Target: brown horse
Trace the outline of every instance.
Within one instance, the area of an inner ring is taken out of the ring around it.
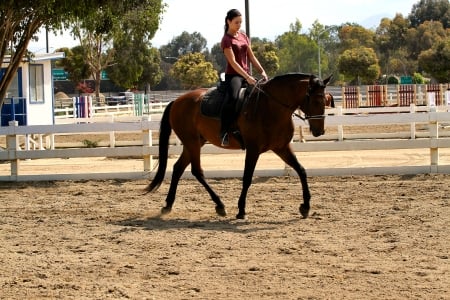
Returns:
[[[237,219],[244,219],[246,214],[245,210],[247,193],[252,181],[254,170],[260,154],[271,150],[298,173],[302,185],[304,201],[299,208],[301,214],[305,219],[309,214],[311,196],[307,182],[307,176],[304,167],[300,164],[290,148],[290,144],[294,131],[292,116],[296,109],[300,108],[309,122],[312,134],[317,137],[324,133],[325,88],[331,77],[323,80],[313,75],[296,73],[278,76],[264,83],[259,83],[255,86],[246,103],[237,117],[236,125],[240,133],[241,141],[230,134],[230,149],[246,148],[245,167],[243,177],[243,185],[238,203]],[[200,162],[201,147],[208,141],[213,144],[220,147],[219,131],[220,123],[219,119],[204,116],[201,111],[201,103],[207,89],[199,89],[184,94],[167,106],[161,118],[159,144],[159,163],[155,177],[145,190],[149,192],[157,189],[164,180],[168,157],[168,143],[172,129],[183,144],[183,151],[173,167],[172,177],[168,194],[166,198],[166,206],[162,208],[162,215],[170,212],[175,200],[177,185],[186,167],[191,163],[191,172],[195,177],[205,188],[216,205],[216,213],[221,216],[226,216],[225,206],[218,196],[206,182]]]

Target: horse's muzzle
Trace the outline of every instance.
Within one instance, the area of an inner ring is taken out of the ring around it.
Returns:
[[[325,132],[325,130],[323,129],[319,130],[311,128],[310,129],[312,130],[310,130],[312,134],[314,137],[318,137],[324,134]]]

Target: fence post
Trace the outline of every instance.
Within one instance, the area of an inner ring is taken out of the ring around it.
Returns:
[[[339,124],[337,128],[338,137],[338,141],[343,141],[344,137],[343,130],[343,125],[341,124]],[[343,115],[342,106],[338,106],[337,109],[337,116],[341,116]]]
[[[411,122],[410,125],[410,137],[411,139],[415,139],[416,131],[416,124],[415,122]],[[412,114],[416,113],[416,105],[413,103],[411,103],[410,106],[410,113]]]
[[[152,138],[152,131],[148,129],[148,120],[149,122],[148,116],[143,116],[141,120],[143,129],[142,132],[142,136],[143,146],[144,148],[148,148],[153,145]],[[145,172],[149,172],[153,169],[152,156],[153,155],[148,154],[144,154],[146,155],[143,155],[144,170]]]
[[[431,106],[430,109],[429,118],[429,122],[430,144],[430,173],[437,173],[438,170],[439,160],[438,135],[438,124],[436,116],[436,110],[437,112],[436,106]]]
[[[114,148],[115,146],[115,131],[110,131],[109,135],[110,139],[109,146],[110,144],[110,148]],[[109,121],[110,123],[114,123],[114,117],[113,113],[110,117]]]
[[[19,173],[20,161],[17,157],[16,153],[19,149],[19,139],[18,135],[17,135],[14,130],[14,134],[6,136],[6,144],[8,152],[8,158],[10,161],[10,173],[11,179],[17,180]],[[18,121],[9,121],[9,126],[18,126]]]

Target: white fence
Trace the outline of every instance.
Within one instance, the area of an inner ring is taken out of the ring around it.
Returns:
[[[7,127],[0,128],[0,136],[6,137],[6,149],[0,151],[0,161],[10,164],[10,174],[0,177],[0,181],[60,180],[95,179],[120,179],[153,178],[153,156],[158,155],[158,147],[153,144],[153,134],[159,130],[159,120],[150,120],[145,116],[137,120],[128,119],[124,122],[108,122],[104,121],[92,123],[94,119],[76,119],[78,123],[35,126],[17,126],[13,123]],[[323,136],[319,139],[310,139],[307,143],[293,142],[292,147],[295,152],[344,151],[384,150],[399,149],[429,149],[429,164],[397,167],[359,167],[315,169],[308,168],[308,175],[384,174],[450,173],[450,164],[441,164],[439,149],[450,149],[450,132],[444,129],[450,121],[449,107],[412,107],[393,107],[346,109],[339,108],[327,110],[326,125],[337,129],[334,133]],[[116,157],[139,157],[143,160],[142,169],[138,171],[103,173],[82,173],[27,175],[21,174],[20,161],[55,158]],[[93,133],[109,134],[111,138],[110,147],[57,149],[51,141],[51,137],[58,134],[84,135]],[[393,124],[409,125],[410,130],[406,132],[383,132],[367,134],[351,134],[343,131],[348,126],[392,125]],[[140,132],[143,141],[137,145],[118,147],[114,144],[114,135],[121,132]],[[30,150],[30,147],[20,148],[20,140],[43,135],[49,136],[51,147],[36,147],[42,150]],[[279,176],[293,173],[288,167],[275,170],[256,170],[255,176]],[[242,170],[226,170],[224,165],[224,170],[211,173],[205,172],[208,177],[241,177]],[[232,150],[223,149],[207,144],[202,148],[202,154],[230,154]],[[176,143],[169,148],[169,155],[177,155],[181,153],[182,146]],[[297,119],[293,120],[297,126],[307,126],[303,121]],[[421,124],[428,129],[420,131],[416,130],[417,124]],[[172,173],[168,170],[167,177]]]

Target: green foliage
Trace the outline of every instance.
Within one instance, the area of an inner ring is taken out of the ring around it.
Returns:
[[[280,74],[293,72],[316,73],[317,67],[317,47],[314,42],[306,35],[300,33],[301,29],[301,25],[298,21],[295,25],[291,25],[291,31],[283,34],[276,39],[276,45],[278,49],[278,55],[280,63],[280,67],[277,73]]]
[[[119,2],[115,5],[107,6],[103,6],[84,18],[79,20],[73,28],[74,35],[77,36],[85,52],[85,59],[92,72],[92,76],[96,82],[96,97],[100,93],[101,72],[116,63],[114,59],[116,50],[114,46],[114,41],[123,52],[123,44],[127,43],[133,48],[137,45],[137,49],[142,49],[142,43],[151,39],[158,28],[159,15],[165,7],[161,4],[161,0],[143,0],[141,1],[135,1]],[[133,62],[134,67],[127,68],[127,74],[133,76],[123,85],[131,85],[137,83],[137,78],[142,72],[141,67],[137,66],[138,62]]]
[[[274,44],[268,40],[252,39],[252,49],[255,55],[265,70],[267,75],[272,78],[277,72],[279,68],[279,60],[275,50],[277,50]]]
[[[421,52],[429,49],[436,43],[447,38],[449,36],[450,32],[447,32],[439,21],[426,21],[420,25],[416,28],[409,28],[407,35],[408,35],[406,45],[407,43],[407,48],[410,58],[417,60]]]
[[[106,60],[114,51],[105,52],[112,43],[107,44],[117,32],[132,34],[134,38],[148,41],[152,38],[159,25],[160,15],[165,7],[160,0],[132,0],[126,1],[104,0],[65,1],[45,0],[1,0],[0,5],[0,61],[0,66],[3,62],[6,54],[12,55],[5,75],[0,80],[0,109],[3,103],[7,90],[27,52],[27,46],[41,28],[46,28],[50,31],[58,31],[64,28],[74,28],[74,33],[79,36],[85,57],[85,62],[89,65],[89,69],[98,83],[95,88],[99,88],[100,73],[111,61]],[[74,78],[80,75],[73,74]]]
[[[360,83],[367,84],[373,84],[380,74],[380,69],[378,64],[378,60],[376,54],[372,48],[362,47],[354,48],[345,51],[339,58],[338,62],[339,70],[345,75],[347,79],[356,80]]]
[[[221,47],[220,43],[215,43],[211,49],[211,60],[213,64],[215,69],[220,73],[225,72],[227,62],[225,56]]]
[[[61,67],[68,72],[69,76],[69,80],[76,84],[84,79],[89,78],[91,72],[88,65],[85,63],[84,54],[83,48],[81,46],[77,46],[70,49],[68,48],[62,48],[55,50],[58,52],[65,52],[65,57],[55,62],[56,66]]]
[[[340,42],[341,49],[345,49],[356,48],[362,46],[370,48],[374,48],[375,44],[375,34],[374,32],[359,25],[345,25],[340,28],[339,34]]]
[[[107,68],[107,72],[109,77],[116,85],[121,86],[126,89],[131,89],[135,88],[139,89],[143,89],[147,83],[153,86],[159,83],[162,77],[162,72],[160,68],[160,60],[159,51],[155,48],[150,48],[147,44],[140,41],[132,41],[129,37],[131,36],[125,36],[121,39],[115,40],[114,45],[114,64]]]
[[[180,35],[173,38],[171,42],[166,45],[160,47],[161,56],[164,61],[170,62],[172,58],[177,58],[180,56],[190,53],[203,53],[206,49],[207,42],[205,38],[201,34],[197,32],[190,34],[185,31]]]
[[[417,28],[418,26],[426,21],[438,21],[442,24],[444,28],[450,28],[450,2],[447,0],[420,0],[418,3],[414,4],[410,13],[409,17],[412,27]]]
[[[422,75],[422,74],[416,72],[416,73],[413,74],[413,83],[416,84],[423,84],[425,83],[425,79]]]
[[[77,18],[81,18],[89,15],[94,7],[98,7],[101,3],[106,4],[105,1],[95,1],[87,0],[82,2],[78,1],[56,1],[36,0],[32,1],[24,0],[2,0],[0,3],[0,65],[4,62],[6,55],[11,55],[5,74],[0,80],[0,109],[3,104],[4,98],[8,88],[25,56],[29,55],[27,52],[27,46],[41,28],[46,28],[50,31],[59,30],[65,25],[69,25]]]
[[[87,147],[85,148],[97,148],[98,146],[98,142],[96,141],[91,141],[87,139],[85,139],[81,142]]]
[[[188,89],[192,89],[200,87],[210,87],[217,83],[218,79],[218,75],[211,62],[207,62],[204,55],[200,53],[188,53],[188,54],[181,56],[175,63],[170,71],[171,76],[179,80],[182,84],[184,88]]]
[[[445,41],[441,41],[436,44],[430,49],[422,52],[419,57],[419,65],[422,69],[440,82],[450,82],[450,37]]]

